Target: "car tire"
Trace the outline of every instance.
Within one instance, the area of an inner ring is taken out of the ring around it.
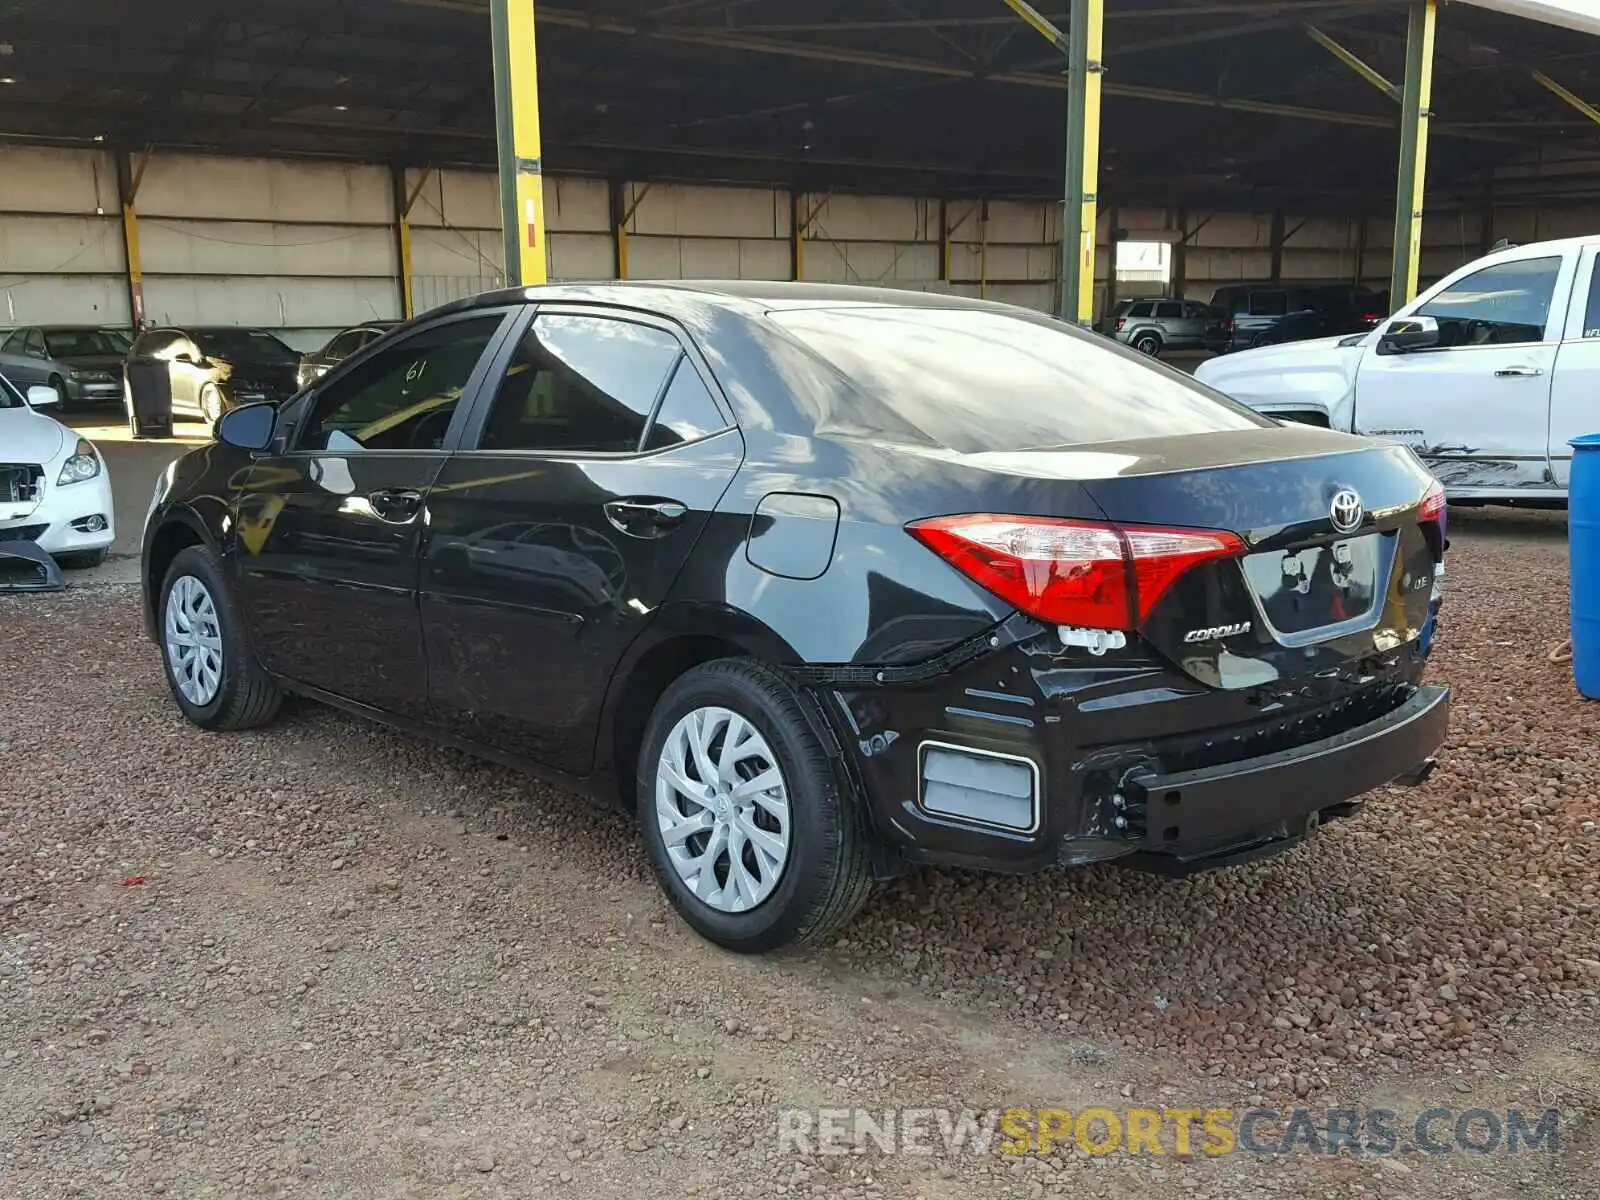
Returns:
[[[202,419],[208,428],[213,427],[225,412],[225,405],[219,389],[215,385],[207,383],[202,387],[199,397],[199,406]]]
[[[735,953],[762,953],[790,944],[818,941],[848,922],[864,904],[872,888],[868,832],[860,799],[827,735],[825,719],[815,702],[771,669],[748,659],[722,659],[689,670],[662,695],[647,725],[637,771],[637,813],[656,879],[677,911],[701,936]],[[720,784],[706,788],[692,750],[696,720],[705,734],[706,759]],[[775,773],[776,783],[749,795],[724,791],[734,777],[748,783]],[[704,804],[672,784],[674,778],[704,789]],[[668,836],[672,823],[698,820],[694,834]],[[748,755],[731,761],[724,757],[729,735]],[[772,870],[773,844],[784,842],[783,861]],[[742,883],[735,883],[733,849],[738,849]],[[756,825],[764,840],[745,835]],[[684,775],[672,774],[681,761]],[[716,854],[710,845],[720,836]]]
[[[1162,342],[1159,336],[1152,333],[1144,333],[1135,338],[1132,344],[1134,349],[1145,355],[1152,357],[1158,356],[1162,348]]]
[[[174,699],[188,720],[204,729],[219,731],[244,730],[267,723],[277,714],[283,695],[275,682],[260,667],[251,648],[236,603],[212,552],[203,546],[189,546],[175,556],[164,577],[156,616],[163,666]],[[216,645],[208,657],[200,641]],[[196,663],[192,671],[179,666],[187,661]],[[194,652],[186,658],[180,652],[185,646]],[[176,605],[181,615],[172,615]]]
[[[107,548],[100,548],[95,550],[63,554],[54,556],[59,566],[67,570],[89,569],[102,565],[106,559],[108,552]]]
[[[57,399],[56,404],[59,411],[65,411],[68,401],[68,393],[64,382],[59,376],[53,375],[48,378],[46,385],[55,392]]]

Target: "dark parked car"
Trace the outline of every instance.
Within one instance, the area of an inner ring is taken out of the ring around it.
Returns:
[[[396,326],[398,321],[376,321],[342,330],[320,349],[301,357],[297,380],[300,387],[306,386],[323,375],[334,366]]]
[[[165,365],[170,381],[173,414],[197,417],[209,423],[239,405],[260,402],[280,403],[298,391],[299,355],[272,334],[255,328],[190,326],[153,328],[141,334],[128,354],[128,365],[140,362]]]
[[[1212,307],[1219,312],[1222,322],[1221,337],[1213,349],[1225,352],[1331,336],[1359,333],[1372,329],[1388,312],[1387,300],[1380,293],[1348,285],[1241,284],[1220,288],[1213,294]]]
[[[820,937],[850,918],[878,879],[927,861],[1014,872],[1107,860],[1174,873],[1220,866],[1292,846],[1379,784],[1424,778],[1446,730],[1448,690],[1423,684],[1445,545],[1442,493],[1408,448],[1265,419],[1145,357],[1045,316],[976,300],[807,284],[566,285],[498,292],[436,309],[357,354],[282,408],[249,405],[223,417],[216,442],[180,458],[158,484],[142,542],[146,616],[176,702],[191,722],[218,731],[260,726],[293,691],[559,779],[636,810],[658,880],[683,916],[708,939],[744,952]]]
[[[91,326],[34,326],[14,329],[0,343],[0,372],[25,393],[29,387],[42,386],[55,390],[63,406],[116,402],[122,398],[123,363],[129,348],[128,336],[118,331]]]

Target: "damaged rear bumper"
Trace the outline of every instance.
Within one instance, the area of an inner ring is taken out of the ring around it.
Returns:
[[[1130,834],[1139,838],[1138,859],[1125,865],[1150,867],[1166,874],[1229,865],[1289,846],[1315,831],[1325,819],[1349,815],[1360,807],[1354,798],[1389,783],[1421,784],[1432,771],[1433,757],[1447,734],[1451,695],[1446,687],[1422,686],[1400,706],[1378,720],[1288,750],[1199,770],[1171,774],[1137,773],[1128,778],[1123,794]]]
[[[1102,862],[1182,873],[1222,866],[1287,848],[1329,820],[1359,811],[1361,795],[1390,782],[1420,783],[1445,737],[1450,705],[1449,690],[1420,683],[1426,656],[1416,641],[1315,676],[1229,691],[1206,686],[1150,656],[1092,657],[1021,629],[1019,640],[966,662],[948,664],[929,678],[888,679],[874,685],[841,678],[828,707],[884,851],[876,870],[889,876],[916,862],[1016,873]]]

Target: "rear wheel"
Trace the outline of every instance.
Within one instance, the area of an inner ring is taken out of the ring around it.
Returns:
[[[175,556],[164,578],[158,617],[164,666],[173,698],[190,722],[209,730],[239,730],[264,724],[276,714],[282,699],[276,683],[258,666],[232,596],[213,555],[203,546],[188,546]]]
[[[1157,356],[1162,348],[1162,343],[1160,337],[1152,333],[1144,333],[1135,338],[1133,345],[1136,350],[1148,356]]]
[[[723,660],[694,668],[676,681],[660,699],[647,727],[637,774],[639,819],[657,880],[681,916],[704,937],[735,952],[756,953],[822,938],[851,920],[871,891],[867,833],[859,797],[827,748],[816,704],[769,669],[748,660]]]

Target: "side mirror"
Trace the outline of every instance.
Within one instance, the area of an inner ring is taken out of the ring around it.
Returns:
[[[255,453],[267,450],[272,444],[278,408],[273,404],[264,402],[245,405],[228,411],[218,420],[214,432],[218,440],[237,449]]]
[[[1437,319],[1427,316],[1412,316],[1391,321],[1380,336],[1379,349],[1386,353],[1403,353],[1437,346],[1441,340]]]
[[[40,408],[54,406],[60,403],[60,394],[52,387],[36,385],[29,387],[26,396],[28,404],[34,408]]]

